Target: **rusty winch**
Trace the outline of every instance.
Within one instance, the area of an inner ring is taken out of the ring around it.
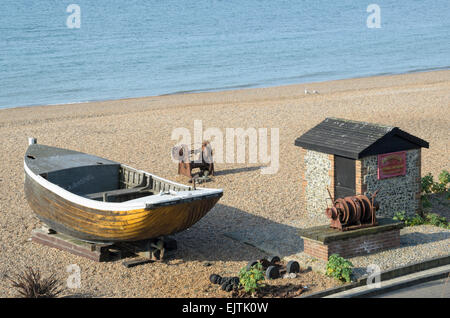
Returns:
[[[379,190],[377,190],[369,197],[365,195],[358,195],[341,198],[333,199],[330,193],[330,198],[333,202],[333,206],[326,209],[325,213],[331,220],[331,227],[343,231],[367,227],[376,226],[377,224],[375,213],[379,208],[379,203],[374,200]]]
[[[172,149],[172,157],[178,160],[178,174],[187,176],[192,179],[194,176],[192,170],[197,168],[200,169],[199,176],[210,176],[214,175],[214,164],[212,155],[213,153],[211,145],[209,141],[203,141],[200,148],[196,149],[190,149],[193,148],[183,144],[184,145],[177,146]]]

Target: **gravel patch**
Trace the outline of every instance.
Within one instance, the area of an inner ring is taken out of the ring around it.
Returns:
[[[381,271],[388,270],[420,262],[437,257],[450,255],[450,230],[448,230],[429,225],[420,225],[422,226],[406,227],[400,230],[400,247],[378,252],[370,255],[366,255],[350,258],[349,259],[354,265],[353,270],[354,278],[357,279],[367,274],[367,267],[373,264],[379,266]],[[296,260],[305,267],[310,267],[315,271],[325,273],[326,265],[325,261],[313,258],[302,252],[288,258]]]
[[[42,271],[44,276],[56,273],[64,282],[67,278],[66,266],[77,263],[81,269],[81,289],[68,291],[67,295],[103,297],[226,297],[211,287],[208,278],[211,273],[232,276],[250,260],[265,257],[268,253],[233,238],[231,233],[253,233],[257,239],[272,255],[281,244],[286,254],[300,252],[298,238],[293,235],[295,229],[319,225],[313,217],[306,215],[302,201],[300,149],[294,145],[294,140],[326,117],[338,117],[397,126],[428,141],[431,149],[424,149],[422,155],[422,175],[430,172],[437,176],[442,169],[449,169],[450,145],[448,130],[449,125],[450,71],[442,71],[391,76],[212,93],[178,95],[54,106],[7,109],[0,110],[0,241],[0,273],[11,275],[29,265]],[[170,150],[176,142],[170,138],[174,128],[185,127],[193,133],[195,119],[202,119],[204,130],[217,126],[225,135],[226,128],[279,128],[280,146],[280,169],[275,175],[262,175],[259,164],[217,163],[215,180],[201,186],[224,189],[224,195],[216,206],[199,222],[187,231],[175,235],[179,248],[175,255],[165,263],[153,263],[126,269],[120,262],[98,263],[61,251],[29,242],[32,229],[40,226],[23,195],[23,157],[27,147],[27,137],[36,137],[39,143],[81,151],[124,163],[169,179],[187,183],[187,179],[177,176],[177,165],[170,160]],[[402,246],[400,255],[379,253],[360,261],[355,260],[355,266],[363,268],[377,256],[386,255],[387,263],[377,260],[383,267],[398,262],[403,263],[418,257],[448,253],[448,238],[422,244]],[[16,295],[7,280],[0,278],[0,297],[11,297]],[[316,95],[304,95],[304,87],[321,91]],[[421,238],[404,232],[408,242]],[[426,241],[434,233],[420,232]],[[277,239],[285,243],[274,244]],[[406,231],[418,231],[419,227]],[[204,266],[206,261],[212,266]]]

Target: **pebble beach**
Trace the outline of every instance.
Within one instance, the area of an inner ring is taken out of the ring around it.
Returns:
[[[40,270],[44,276],[54,273],[64,282],[68,277],[67,266],[75,263],[81,268],[81,288],[64,292],[66,296],[89,297],[227,297],[231,296],[209,283],[208,276],[214,272],[224,276],[234,276],[250,260],[268,256],[270,249],[262,249],[236,239],[232,233],[245,231],[249,236],[257,232],[267,240],[273,237],[273,245],[286,245],[284,258],[301,253],[302,247],[294,238],[292,242],[277,242],[275,238],[294,233],[301,228],[318,225],[316,217],[306,214],[302,200],[300,148],[294,146],[294,140],[328,116],[395,126],[429,142],[431,148],[422,150],[422,176],[430,172],[436,177],[442,169],[450,170],[450,71],[439,71],[343,80],[265,88],[257,88],[206,93],[184,94],[73,104],[0,109],[0,240],[0,297],[14,297],[18,295],[7,278],[29,266]],[[26,202],[23,190],[23,157],[27,147],[27,137],[36,137],[38,143],[85,152],[126,164],[171,180],[187,184],[188,178],[177,175],[177,165],[171,159],[171,150],[177,141],[171,139],[173,130],[180,127],[189,129],[193,135],[194,120],[202,120],[203,129],[218,128],[225,133],[227,128],[279,128],[279,168],[276,174],[261,174],[261,163],[231,163],[216,163],[214,180],[199,186],[223,189],[224,195],[218,203],[207,215],[191,228],[172,237],[178,241],[178,250],[164,263],[152,263],[126,269],[120,261],[98,263],[58,250],[30,242],[31,231],[41,225]],[[396,261],[380,260],[382,269],[414,263],[423,259],[449,254],[450,238],[447,230],[423,226],[402,231],[409,239],[401,244],[405,253],[391,252]],[[298,284],[304,280],[316,282],[309,290],[314,291],[335,286],[337,282],[311,270],[295,279]],[[355,260],[361,268],[378,258],[374,256],[368,260]],[[422,246],[420,239],[422,231],[427,239]]]

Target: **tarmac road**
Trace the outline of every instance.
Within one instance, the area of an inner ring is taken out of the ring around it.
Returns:
[[[450,277],[445,278],[420,284],[405,288],[389,292],[379,295],[370,298],[450,298]]]

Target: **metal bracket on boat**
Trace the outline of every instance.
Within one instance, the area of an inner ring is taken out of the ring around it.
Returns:
[[[54,230],[50,228],[46,225],[44,225],[46,224],[42,225],[41,229],[44,233],[49,234],[54,234],[58,233]]]
[[[139,265],[158,261],[163,263],[166,252],[173,251],[177,249],[177,244],[175,240],[171,238],[165,237],[159,237],[159,238],[142,241],[138,242],[126,243],[120,243],[120,245],[124,247],[139,257],[134,259],[128,260],[123,261],[122,263],[126,268],[133,267]]]
[[[176,196],[177,194],[177,192],[172,190],[164,191],[161,190],[159,194],[160,195],[169,195]]]
[[[194,185],[194,189],[195,191],[196,184],[201,184],[205,182],[209,182],[213,180],[207,175],[209,174],[204,174],[206,175],[200,176],[196,175],[196,176],[192,178],[192,181]]]
[[[32,137],[28,137],[28,145],[37,144],[37,139]]]
[[[164,241],[163,239],[159,239],[155,242],[150,243],[150,247],[151,259],[154,260],[158,260],[162,261],[164,258],[165,250],[164,245]],[[158,258],[159,255],[159,260]]]
[[[146,259],[153,261],[163,261],[164,259],[165,251],[166,251],[164,238],[158,238],[156,239],[148,240],[138,247],[136,251],[136,254]]]

